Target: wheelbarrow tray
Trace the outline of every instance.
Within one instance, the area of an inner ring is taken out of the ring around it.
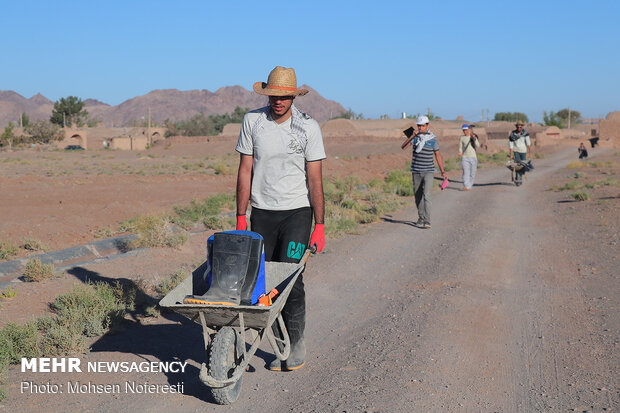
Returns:
[[[524,167],[524,165],[518,162],[514,162],[510,161],[506,163],[506,166],[509,170],[514,171],[519,171],[523,169]]]
[[[170,309],[198,323],[199,313],[203,313],[206,325],[210,327],[221,327],[225,326],[240,327],[240,314],[243,314],[244,327],[248,328],[263,329],[271,325],[284,306],[296,279],[303,269],[303,265],[293,263],[265,262],[265,275],[266,291],[268,292],[275,288],[280,292],[271,306],[224,305],[218,304],[184,304],[183,301],[186,296],[192,294],[192,276],[188,277],[162,299],[159,303],[160,307]]]

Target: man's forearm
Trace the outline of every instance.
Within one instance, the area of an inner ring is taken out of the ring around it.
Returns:
[[[249,184],[247,187],[239,181],[237,182],[236,197],[237,215],[245,215],[247,209],[250,192]]]
[[[314,215],[315,224],[324,224],[325,205],[324,204],[324,195],[322,177],[322,161],[316,161],[307,163],[308,169],[308,181],[310,200]]]
[[[441,173],[443,174],[441,175],[445,174],[445,172],[443,160],[440,152],[436,150],[435,155],[436,159]]]
[[[251,157],[247,158],[245,155],[241,155],[240,163],[237,177],[236,196],[237,215],[245,215],[249,200],[251,189],[252,161],[253,161]]]

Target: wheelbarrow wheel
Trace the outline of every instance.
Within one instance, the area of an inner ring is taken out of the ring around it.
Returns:
[[[236,330],[230,327],[224,327],[218,331],[211,343],[209,355],[209,370],[212,377],[218,380],[225,380],[231,377],[235,368],[240,362],[243,356],[245,343]],[[228,386],[221,388],[210,388],[211,392],[216,402],[224,405],[233,403],[238,399],[242,383],[242,376],[238,381]]]

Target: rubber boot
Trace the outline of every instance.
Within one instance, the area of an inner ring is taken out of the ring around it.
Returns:
[[[286,360],[282,361],[276,358],[275,360],[271,362],[269,366],[269,370],[274,371],[291,371],[296,370],[302,367],[305,363],[306,349],[303,338],[295,343],[291,343],[291,349],[289,357]]]

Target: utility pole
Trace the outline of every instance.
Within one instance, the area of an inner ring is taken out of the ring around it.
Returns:
[[[484,109],[481,109],[481,122],[485,121],[484,120]]]
[[[149,106],[148,111],[148,124],[147,133],[148,138],[147,143],[148,141],[150,147],[152,145],[151,136],[150,129],[151,131],[151,109]]]
[[[491,126],[490,125],[490,119],[489,112],[489,108],[487,108],[487,127]]]
[[[63,112],[63,127],[67,128],[66,127],[66,114],[67,113]]]
[[[568,110],[568,129],[572,128],[571,127],[571,110],[569,105]]]

